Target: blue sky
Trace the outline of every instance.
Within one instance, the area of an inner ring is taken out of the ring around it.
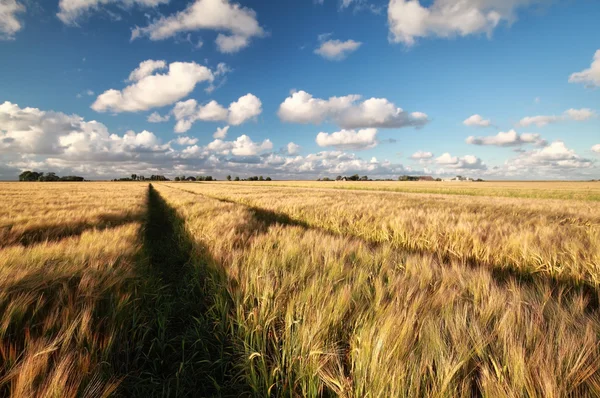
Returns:
[[[599,2],[586,0],[466,0],[458,4],[454,1],[283,0],[278,2],[217,0],[48,0],[0,0],[0,179],[13,179],[25,168],[104,179],[130,174],[201,175],[270,175],[275,178],[304,179],[357,173],[375,178],[393,178],[405,174],[445,176],[460,174],[487,179],[587,179],[600,177],[600,65]]]

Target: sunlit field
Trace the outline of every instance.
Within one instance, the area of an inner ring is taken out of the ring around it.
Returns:
[[[600,182],[596,181],[586,182],[560,182],[526,181],[519,182],[511,181],[476,182],[444,181],[417,181],[413,182],[391,181],[355,181],[351,182],[339,181],[274,181],[272,182],[236,182],[236,184],[295,187],[302,188],[320,188],[350,190],[386,191],[395,192],[444,194],[453,195],[482,196],[551,199],[569,199],[593,201],[600,201]]]
[[[31,397],[121,396],[392,397],[549,397],[600,396],[600,183],[302,182],[201,182],[197,183],[0,183],[0,396]]]

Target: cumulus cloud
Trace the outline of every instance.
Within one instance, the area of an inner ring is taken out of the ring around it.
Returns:
[[[141,80],[146,77],[152,75],[155,71],[164,69],[168,66],[164,60],[147,60],[142,62],[141,62],[139,66],[131,72],[128,78],[128,82],[135,82]]]
[[[213,138],[218,139],[222,139],[226,138],[230,126],[226,126],[221,128],[219,126],[217,129],[213,134]]]
[[[449,153],[445,153],[439,157],[435,159],[436,164],[446,168],[452,169],[467,170],[475,170],[473,169],[484,170],[488,167],[483,163],[481,159],[473,155],[467,155],[463,157],[453,156],[452,157]]]
[[[286,122],[319,124],[329,119],[344,129],[369,128],[398,128],[411,126],[421,127],[429,122],[428,116],[421,112],[408,113],[385,98],[371,98],[359,103],[360,95],[349,95],[341,97],[332,97],[327,100],[316,98],[304,91],[299,91],[286,98],[279,108],[278,114],[281,120]]]
[[[214,153],[221,155],[232,155],[244,157],[250,156],[254,156],[262,152],[270,150],[274,147],[272,143],[269,139],[266,139],[261,143],[254,142],[248,135],[243,135],[232,141],[224,141],[220,139],[216,139],[204,147],[201,147],[196,145],[186,148],[183,152],[184,154],[194,156],[201,155],[205,156]]]
[[[419,0],[390,0],[388,7],[388,22],[390,30],[389,40],[393,42],[412,46],[418,38],[434,37],[447,38],[485,33],[490,35],[501,22],[510,23],[516,19],[516,10],[538,1],[534,0],[464,0],[460,1],[450,0],[433,0],[430,5],[423,6]]]
[[[287,146],[287,151],[289,155],[296,155],[299,151],[301,147],[300,146],[300,145],[293,143],[295,142],[289,142]]]
[[[329,146],[344,150],[362,150],[372,148],[378,144],[377,139],[377,129],[373,128],[368,128],[355,131],[357,130],[343,130],[329,134],[322,132],[319,133],[316,138],[316,143],[323,148]]]
[[[145,7],[155,7],[161,4],[165,4],[169,2],[169,0],[59,0],[59,11],[57,14],[58,18],[64,23],[68,25],[76,25],[81,18],[93,11],[98,11],[102,5],[114,4],[123,7],[130,7],[135,5]]]
[[[519,121],[518,125],[522,127],[527,127],[535,124],[538,127],[543,127],[549,124],[570,120],[575,121],[585,121],[590,119],[596,117],[596,112],[588,108],[581,109],[570,109],[566,111],[561,115],[542,115],[526,117]]]
[[[363,43],[352,40],[341,41],[339,40],[328,40],[320,43],[320,45],[314,52],[319,55],[329,60],[339,61],[344,59],[351,53],[357,50]]]
[[[148,60],[141,63],[139,67],[132,72],[129,77],[132,84],[121,90],[111,89],[98,96],[91,108],[99,112],[111,111],[116,113],[125,112],[134,112],[146,110],[171,104],[190,94],[198,83],[205,82],[211,82],[215,79],[212,71],[208,68],[193,62],[174,62],[169,64],[167,73],[162,74],[158,73],[151,74],[155,71],[166,67],[163,61]]]
[[[170,120],[170,115],[168,114],[161,116],[158,112],[154,112],[148,116],[147,121],[151,123],[157,123],[166,122]]]
[[[486,145],[506,147],[519,146],[532,143],[541,146],[545,145],[546,141],[541,138],[540,134],[534,133],[528,133],[518,134],[514,129],[507,132],[499,132],[497,135],[480,137],[469,136],[466,140],[466,144],[479,145]]]
[[[188,131],[196,121],[210,121],[214,122],[221,121],[225,121],[232,125],[236,126],[253,119],[262,113],[262,104],[259,98],[250,93],[241,97],[236,101],[232,102],[227,109],[213,100],[204,105],[198,104],[196,100],[192,99],[177,103],[172,112],[177,122],[175,129],[175,133],[182,133]],[[226,134],[228,127],[223,131]]]
[[[580,72],[573,73],[569,78],[569,83],[581,83],[590,88],[595,88],[600,87],[600,49],[596,51],[590,68],[584,70]]]
[[[484,119],[481,115],[477,114],[471,116],[465,120],[463,122],[464,125],[472,127],[490,127],[491,125],[491,120],[487,119]]]
[[[216,40],[217,48],[224,53],[232,53],[248,46],[252,37],[261,37],[266,34],[257,21],[256,14],[252,9],[243,7],[239,4],[232,3],[228,0],[196,0],[185,9],[172,15],[164,17],[154,21],[145,27],[136,27],[132,32],[131,40],[139,37],[146,36],[152,40],[162,40],[172,37],[181,32],[189,32],[204,29],[225,32],[218,35]]]
[[[178,145],[185,146],[195,145],[198,141],[198,140],[199,139],[186,136],[179,136],[175,141]]]
[[[184,148],[174,150],[169,143],[162,144],[156,135],[147,131],[137,133],[130,131],[123,135],[111,134],[104,124],[94,121],[88,122],[76,115],[68,115],[58,112],[47,112],[34,108],[23,108],[8,102],[0,105],[0,151],[3,155],[0,167],[0,173],[8,178],[15,178],[19,170],[25,169],[52,170],[60,173],[84,175],[88,178],[112,178],[133,173],[142,174],[163,174],[168,176],[197,173],[215,173],[245,175],[263,174],[285,178],[303,178],[329,174],[362,173],[372,175],[389,175],[402,172],[404,167],[375,159],[364,160],[353,154],[339,151],[323,152],[301,156],[295,154],[285,155],[272,153],[273,143],[267,139],[256,142],[245,134],[232,141],[217,139],[205,146],[199,146],[196,139],[191,137],[180,137],[171,143]],[[289,146],[288,151],[293,153],[296,148]]]
[[[583,121],[588,120],[596,116],[596,112],[588,108],[583,108],[585,109],[570,109],[566,111],[564,116],[568,119],[576,121]]]
[[[432,159],[434,155],[432,152],[428,152],[419,150],[409,157],[414,160],[417,160],[421,162],[428,162]]]
[[[17,177],[19,171],[30,169],[80,175],[93,179],[121,177],[135,173],[140,175],[161,174],[172,177],[180,174],[193,175],[200,173],[222,177],[228,174],[241,176],[262,175],[288,179],[357,174],[380,178],[395,178],[404,174],[418,175],[427,174],[448,175],[459,174],[472,175],[476,170],[479,174],[499,177],[538,178],[592,178],[599,172],[595,162],[582,158],[559,142],[552,145],[550,150],[546,148],[520,154],[503,166],[487,169],[476,156],[454,157],[445,153],[439,160],[438,168],[418,170],[377,158],[363,159],[355,154],[339,150],[318,152],[300,156],[288,147],[288,154],[272,152],[273,145],[270,140],[254,141],[244,134],[231,141],[216,139],[204,147],[199,145],[194,137],[180,137],[164,144],[151,131],[111,133],[105,125],[97,121],[87,121],[79,116],[19,106],[6,101],[0,107],[0,177],[9,179]],[[428,158],[429,154],[418,157]]]
[[[16,104],[5,102],[0,107],[0,152],[39,155],[60,155],[67,159],[74,160],[93,160],[95,156],[111,158],[135,157],[135,153],[146,152],[164,152],[169,150],[169,145],[160,145],[160,141],[152,132],[144,131],[137,133],[129,131],[122,136],[110,133],[105,125],[96,121],[86,121],[78,115],[68,115],[58,112],[48,112],[35,108],[21,108]]]
[[[592,146],[591,150],[594,152],[599,153],[600,153],[600,144],[595,144],[597,145]]]
[[[17,17],[17,14],[25,12],[25,7],[20,3],[15,0],[0,0],[0,40],[9,40],[14,39],[15,34],[22,29],[22,24]]]
[[[228,121],[232,125],[236,126],[241,124],[256,117],[262,113],[262,103],[259,98],[252,94],[249,93],[239,98],[237,101],[231,103],[228,109],[229,110]]]
[[[538,175],[542,174],[548,176],[559,177],[569,174],[561,174],[567,172],[571,173],[577,169],[589,169],[594,165],[591,160],[580,157],[575,151],[567,147],[563,141],[555,141],[541,149],[522,153],[516,158],[506,161],[506,171],[511,172],[528,173],[532,175]]]

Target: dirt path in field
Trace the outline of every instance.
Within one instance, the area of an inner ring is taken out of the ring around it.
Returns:
[[[122,385],[121,392],[126,396],[159,396],[164,397],[213,396],[239,396],[242,389],[234,380],[233,351],[219,316],[214,310],[213,302],[215,295],[222,293],[215,291],[217,275],[212,275],[206,264],[212,260],[198,256],[200,252],[204,257],[207,250],[202,250],[185,229],[185,223],[150,184],[147,199],[147,218],[141,237],[147,262],[146,269],[147,277],[156,281],[157,289],[146,298],[152,323],[143,339],[143,359],[138,365],[137,370],[128,376]]]

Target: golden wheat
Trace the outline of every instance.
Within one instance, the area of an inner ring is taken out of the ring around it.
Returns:
[[[153,188],[141,183],[0,183],[0,394],[18,397],[133,396],[340,396],[345,397],[462,396],[600,396],[600,293],[600,207],[582,183],[540,183],[538,191],[513,183],[455,187],[451,194],[391,192],[392,182],[361,186],[289,182],[266,184],[222,183],[157,183]],[[501,194],[514,188],[519,194]]]
[[[221,267],[227,276],[227,291],[233,302],[229,316],[239,350],[245,352],[243,368],[248,383],[257,395],[301,396],[319,396],[330,393],[342,396],[537,396],[598,395],[600,386],[597,307],[589,304],[587,294],[566,284],[558,286],[542,278],[529,281],[496,274],[488,268],[469,268],[456,261],[441,262],[430,254],[409,254],[386,242],[374,247],[362,238],[329,233],[263,210],[182,191],[215,192],[203,185],[159,185],[159,192],[175,207],[186,222],[189,232],[204,249],[214,267]]]

